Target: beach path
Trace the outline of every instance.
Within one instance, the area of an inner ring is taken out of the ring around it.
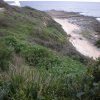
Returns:
[[[70,35],[69,41],[71,42],[76,49],[78,51],[82,54],[91,58],[95,59],[99,57],[100,57],[100,49],[99,49],[95,46],[93,44],[80,34],[79,34],[81,31],[81,27],[79,26],[68,22],[68,19],[58,18],[52,18],[58,23],[59,23],[67,34]]]

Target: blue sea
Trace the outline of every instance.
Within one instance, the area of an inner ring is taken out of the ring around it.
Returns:
[[[21,6],[30,6],[30,7],[38,9],[38,10],[42,10],[42,11],[55,9],[56,10],[62,10],[70,12],[70,11],[75,12],[80,12],[81,14],[90,16],[97,17],[98,21],[100,18],[100,3],[94,2],[75,2],[61,1],[32,1],[26,2],[28,1],[24,1],[20,2],[21,4]]]

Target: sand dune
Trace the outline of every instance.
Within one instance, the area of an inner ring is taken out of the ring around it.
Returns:
[[[89,41],[80,34],[79,33],[81,32],[81,28],[77,25],[69,23],[68,20],[69,19],[62,19],[54,18],[54,19],[57,23],[61,24],[63,29],[64,29],[65,33],[66,31],[68,35],[69,34],[71,36],[69,40],[70,40],[70,41],[77,50],[78,51],[82,54],[89,57],[93,57],[93,59],[95,59],[99,57],[100,57],[100,49],[99,49],[95,46]]]
[[[3,12],[5,9],[4,8],[0,8],[0,12]]]

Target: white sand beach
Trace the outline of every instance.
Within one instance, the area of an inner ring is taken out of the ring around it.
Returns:
[[[53,18],[56,22],[60,24],[66,33],[71,36],[69,40],[73,45],[76,49],[78,51],[82,54],[86,56],[91,57],[94,59],[98,58],[99,56],[100,58],[100,49],[99,49],[95,46],[93,44],[80,34],[79,34],[81,31],[81,27],[79,26],[68,22],[68,19],[58,18],[60,19],[56,18]]]

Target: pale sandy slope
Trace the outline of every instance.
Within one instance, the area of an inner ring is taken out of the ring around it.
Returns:
[[[3,12],[5,9],[4,8],[0,8],[0,12]]]
[[[78,51],[82,54],[89,57],[93,57],[95,59],[99,57],[100,57],[100,49],[97,48],[90,42],[80,34],[78,34],[81,30],[82,29],[78,26],[74,24],[69,23],[68,20],[69,19],[62,19],[54,18],[55,21],[61,25],[62,25],[62,29],[63,28],[66,33],[67,31],[67,34],[71,35],[70,40],[69,38],[70,41],[77,50]]]

